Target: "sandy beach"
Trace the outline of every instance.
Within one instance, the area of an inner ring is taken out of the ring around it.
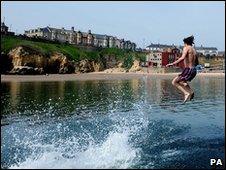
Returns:
[[[111,73],[95,72],[91,72],[93,73],[73,74],[59,74],[39,75],[1,75],[1,82],[9,82],[14,81],[18,82],[41,81],[65,81],[84,80],[101,80],[128,79],[132,79],[137,78],[137,79],[141,78],[145,76],[152,77],[166,78],[170,77],[170,78],[175,76],[179,74],[179,73],[131,73]],[[199,73],[198,72],[197,77],[225,77],[225,73]]]

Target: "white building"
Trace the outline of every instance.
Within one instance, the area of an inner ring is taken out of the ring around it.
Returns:
[[[218,49],[215,47],[206,47],[200,46],[202,47],[195,47],[197,53],[198,53],[202,54],[206,56],[207,55],[213,56],[213,55],[217,56],[218,54]]]
[[[116,48],[126,49],[133,50],[133,52],[136,48],[136,44],[131,42],[132,41],[124,41],[123,39],[119,39],[116,37],[107,35],[97,34],[91,33],[91,30],[88,30],[88,32],[75,31],[73,26],[70,31],[63,28],[59,29],[58,28],[44,27],[45,28],[40,28],[27,30],[25,31],[25,35],[29,37],[38,37],[40,38],[54,41],[67,42],[71,44],[75,44],[80,45],[100,47],[107,48],[105,47]]]
[[[150,63],[152,67],[153,66],[158,67],[162,67],[162,52],[150,52],[150,53],[146,55],[146,59],[147,63]]]
[[[170,50],[171,49],[176,47],[173,45],[169,45],[159,44],[155,44],[151,43],[151,45],[147,46],[146,49],[148,51],[161,51],[161,52]]]

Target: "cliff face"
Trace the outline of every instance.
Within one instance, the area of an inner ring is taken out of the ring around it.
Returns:
[[[75,69],[74,70],[74,65],[71,61],[70,62],[66,56],[60,53],[54,53],[54,54],[50,56],[47,60],[47,66],[45,70],[46,72],[51,73],[59,73],[63,74],[68,73],[73,73]]]
[[[128,71],[126,69],[122,67],[123,65],[123,63],[119,62],[117,66],[116,68],[116,65],[113,69],[112,67],[103,71],[106,73],[117,73],[124,72],[124,73]]]
[[[133,63],[132,67],[129,69],[129,72],[143,72],[141,65],[140,67],[140,62],[137,60],[136,59]]]
[[[1,66],[1,73],[18,74],[38,74],[53,73],[57,74],[57,73],[61,74],[72,73],[83,73],[104,71],[107,72],[129,72],[127,71],[134,72],[142,70],[139,65],[139,61],[135,60],[130,70],[123,68],[123,63],[117,60],[114,55],[104,55],[99,61],[84,59],[77,62],[72,61],[63,54],[58,52],[55,52],[49,56],[44,55],[38,51],[37,51],[28,47],[20,46],[11,50],[8,54],[0,58],[5,60],[3,62],[4,71]]]
[[[3,52],[1,52],[0,63],[1,63],[0,67],[1,71],[1,74],[3,74],[12,69],[13,67],[12,61],[8,56],[8,55]]]
[[[82,60],[78,62],[70,61],[64,54],[56,52],[49,56],[45,56],[38,52],[32,50],[25,47],[19,46],[9,52],[8,55],[4,56],[5,62],[7,61],[9,66],[11,63],[11,67],[8,68],[0,72],[5,73],[8,71],[9,74],[34,74],[55,73],[65,74],[68,73],[84,73],[96,71],[103,71],[105,68],[103,62],[90,61],[86,59]]]
[[[47,65],[47,61],[46,58],[39,54],[34,52],[29,52],[31,51],[27,50],[23,47],[17,47],[9,52],[9,57],[10,59],[11,57],[13,66],[25,66],[38,67],[42,67]]]
[[[12,74],[20,74],[20,69],[23,69],[23,73],[27,72],[26,71],[26,67],[28,69],[29,67],[29,71],[28,72],[32,74],[32,68],[38,70],[36,69],[44,70],[47,66],[48,62],[47,58],[36,52],[29,49],[27,49],[23,47],[17,47],[9,52],[8,56],[9,58],[12,62],[13,68],[10,72]],[[35,75],[35,70],[34,73]],[[38,75],[38,72],[37,73]],[[41,75],[41,72],[40,73]]]
[[[112,68],[116,67],[118,63],[115,57],[116,56],[111,55],[108,55],[104,56],[104,63],[106,68]]]

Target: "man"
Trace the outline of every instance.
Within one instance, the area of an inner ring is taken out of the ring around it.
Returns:
[[[184,44],[184,46],[182,56],[177,60],[172,63],[166,65],[166,67],[172,66],[183,61],[184,61],[184,65],[185,67],[182,72],[182,73],[173,79],[172,84],[182,92],[183,92],[184,96],[184,103],[189,100],[193,99],[194,95],[194,91],[192,90],[187,82],[192,80],[196,75],[197,71],[195,67],[198,63],[198,60],[196,56],[196,52],[194,48],[193,49],[192,44],[194,44],[194,38],[195,37],[191,36],[184,39],[183,38]]]

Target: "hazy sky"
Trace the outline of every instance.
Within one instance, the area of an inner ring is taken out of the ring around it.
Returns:
[[[33,2],[25,2],[1,1],[1,20],[5,19],[5,23],[18,33],[24,33],[24,30],[32,28],[48,26],[69,29],[73,26],[78,30],[85,32],[91,29],[93,33],[107,34],[130,40],[136,43],[139,47],[143,47],[153,43],[174,44],[179,45],[183,44],[183,38],[194,34],[196,46],[202,45],[207,46],[214,46],[221,50],[225,50],[225,2],[210,1],[204,2],[175,2],[153,2],[143,1],[119,2],[108,1],[103,2],[99,1],[94,2],[88,1],[79,2],[61,1],[63,2],[55,1],[43,2],[39,1]]]

